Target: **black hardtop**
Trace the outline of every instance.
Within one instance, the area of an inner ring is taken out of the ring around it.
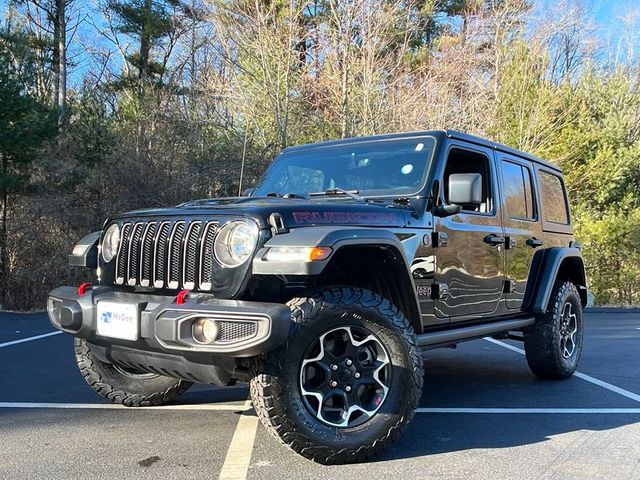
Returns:
[[[343,145],[354,144],[367,141],[380,141],[416,137],[432,136],[439,140],[446,138],[458,139],[466,142],[479,145],[522,158],[536,163],[558,172],[562,173],[561,168],[557,165],[540,158],[536,156],[506,145],[502,144],[480,137],[459,131],[450,129],[444,129],[440,130],[433,130],[395,133],[356,137],[335,140],[331,140],[293,146],[286,148],[283,152],[291,152],[308,150],[339,145]]]

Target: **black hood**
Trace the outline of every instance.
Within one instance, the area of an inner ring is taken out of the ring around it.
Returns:
[[[271,214],[278,213],[282,216],[285,227],[291,228],[315,225],[351,225],[385,227],[404,227],[411,211],[405,207],[397,205],[392,202],[362,202],[345,197],[333,198],[324,197],[310,198],[250,197],[233,197],[231,198],[205,199],[187,202],[177,206],[168,208],[138,210],[118,215],[119,219],[134,217],[175,217],[210,216],[251,217],[257,220],[263,228],[268,228],[268,220]]]

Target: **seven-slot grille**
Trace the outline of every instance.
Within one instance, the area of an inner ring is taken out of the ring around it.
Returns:
[[[211,290],[214,259],[213,254],[214,239],[220,223],[213,221],[142,221],[133,223],[125,223],[121,230],[121,239],[115,265],[115,284],[122,285],[175,289],[180,288],[205,291]]]

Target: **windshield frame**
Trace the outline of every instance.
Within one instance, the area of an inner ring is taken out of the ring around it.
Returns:
[[[308,144],[302,145],[294,150],[285,149],[273,159],[268,167],[253,188],[250,196],[256,196],[255,192],[269,175],[277,161],[285,155],[296,154],[301,154],[307,151],[314,151],[333,148],[343,148],[352,145],[360,145],[366,143],[372,144],[410,140],[429,139],[433,141],[433,146],[429,156],[425,160],[425,165],[422,180],[419,187],[415,192],[407,193],[377,194],[367,194],[368,190],[360,190],[359,193],[362,197],[367,199],[398,198],[406,198],[418,196],[424,191],[428,183],[433,165],[434,159],[438,150],[439,142],[435,135],[424,133],[387,138],[363,137],[355,137],[344,142],[338,141],[323,142],[316,144]],[[324,198],[321,194],[316,198]],[[346,188],[340,185],[336,188]],[[308,197],[310,192],[304,194]]]

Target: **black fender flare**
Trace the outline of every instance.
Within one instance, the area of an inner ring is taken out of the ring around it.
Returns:
[[[395,253],[401,261],[402,265],[398,267],[398,271],[404,278],[400,279],[411,291],[405,292],[408,314],[414,318],[409,320],[418,324],[421,319],[419,302],[409,267],[410,263],[407,258],[405,249],[397,236],[387,229],[368,227],[355,227],[318,226],[291,229],[288,233],[276,235],[269,239],[254,257],[252,267],[252,275],[321,275],[339,250],[346,247],[380,247],[393,249]],[[329,257],[321,261],[310,261],[272,262],[265,259],[269,248],[278,247],[316,247],[314,246],[330,247],[332,251]]]
[[[558,278],[565,279],[573,282],[578,289],[581,299],[582,306],[585,307],[587,303],[587,287],[586,276],[584,264],[580,250],[574,247],[552,247],[545,250],[542,259],[541,266],[534,285],[531,308],[534,313],[540,314],[546,311],[554,284]]]
[[[96,269],[98,261],[98,244],[102,231],[97,231],[89,234],[82,238],[74,247],[72,252],[68,257],[68,262],[70,266],[86,267],[89,268]]]
[[[392,231],[377,228],[355,227],[316,226],[291,229],[288,233],[272,236],[256,254],[253,261],[253,274],[282,275],[319,275],[329,263],[338,250],[346,246],[362,245],[387,246],[396,248],[403,259],[407,272],[409,272],[406,254],[398,237]],[[270,248],[279,247],[318,247],[316,246],[328,247],[332,249],[331,255],[326,259],[319,261],[268,261],[264,258]]]

